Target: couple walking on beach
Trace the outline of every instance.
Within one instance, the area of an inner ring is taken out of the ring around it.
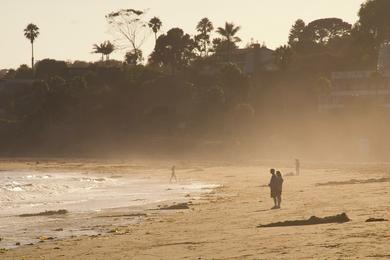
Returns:
[[[271,175],[271,179],[269,185],[271,192],[271,198],[273,198],[274,202],[274,207],[271,209],[279,209],[281,205],[282,198],[281,197],[282,193],[283,179],[280,171],[276,171],[275,173],[275,169],[271,169],[270,172],[272,176]]]

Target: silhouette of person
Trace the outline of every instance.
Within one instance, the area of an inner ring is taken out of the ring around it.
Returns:
[[[300,175],[300,163],[299,159],[295,159],[295,163],[296,175]]]
[[[283,184],[284,180],[283,179],[280,171],[277,171],[276,174],[276,197],[277,203],[276,207],[279,208],[281,207],[282,197],[281,198],[282,194]]]
[[[172,171],[171,174],[170,181],[171,183],[174,178],[176,183],[177,181],[177,179],[175,171],[175,166],[172,166],[171,171]]]
[[[270,182],[268,186],[270,187],[270,195],[272,199],[273,197],[274,203],[274,207],[271,209],[276,209],[278,204],[277,203],[277,184],[278,186],[277,180],[277,176],[275,174],[275,169],[271,169],[270,172],[272,176]]]

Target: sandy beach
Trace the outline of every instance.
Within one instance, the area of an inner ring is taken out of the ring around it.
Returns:
[[[9,250],[1,250],[0,259],[368,259],[390,259],[390,223],[386,221],[367,223],[366,219],[373,218],[390,219],[390,164],[327,164],[303,163],[300,176],[290,176],[294,165],[284,162],[275,162],[243,164],[208,162],[179,162],[177,166],[177,174],[180,182],[198,181],[222,185],[210,192],[204,193],[198,198],[187,197],[189,209],[169,210],[161,210],[155,205],[144,209],[140,221],[117,226],[114,222],[121,218],[110,218],[111,223],[116,229],[96,235],[81,235],[59,240],[54,234],[52,240],[45,239],[32,245],[25,245]],[[130,169],[147,165],[162,169],[166,165],[167,171],[157,171],[149,176],[169,179],[169,167],[173,162],[145,162],[141,163],[98,161],[56,160],[45,161],[41,159],[38,165],[35,160],[1,160],[2,169],[11,170],[67,171],[78,170],[117,174],[126,174]],[[289,227],[259,228],[258,225],[291,220],[303,220],[313,216],[322,217],[335,215],[345,212],[352,221],[341,224],[327,224]],[[284,175],[285,183],[283,194],[282,210],[270,210],[273,205],[267,185],[270,176],[269,169],[270,165],[281,170]],[[120,214],[132,214],[131,209],[121,210]],[[171,200],[164,206],[174,205]],[[113,210],[112,214],[119,214]]]

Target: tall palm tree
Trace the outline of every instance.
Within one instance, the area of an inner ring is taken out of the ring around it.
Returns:
[[[231,46],[236,45],[236,43],[241,42],[241,40],[239,37],[235,36],[237,33],[241,28],[242,27],[234,25],[234,23],[229,23],[227,22],[226,21],[224,29],[223,27],[218,27],[216,31],[217,33],[221,35],[224,39],[223,39],[227,44],[229,58],[230,60],[231,52]]]
[[[24,30],[24,36],[29,40],[30,40],[32,48],[32,58],[31,67],[33,70],[34,66],[34,43],[35,39],[39,36],[39,29],[35,24],[31,23],[27,25],[27,26]]]
[[[155,35],[155,39],[157,42],[157,34],[160,30],[162,26],[162,21],[157,17],[153,17],[149,22],[148,24],[150,28],[151,28]]]

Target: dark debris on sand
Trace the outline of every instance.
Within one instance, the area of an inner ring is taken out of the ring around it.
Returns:
[[[28,214],[22,214],[18,216],[20,217],[28,217],[41,216],[45,216],[60,215],[64,215],[68,213],[68,211],[64,209],[60,209],[62,210],[52,211],[46,211],[38,213]]]
[[[114,215],[116,214],[110,215],[104,215],[98,217],[100,218],[110,218],[127,217],[145,217],[148,215],[145,213],[131,213],[129,214],[124,214]]]
[[[370,218],[365,221],[366,222],[385,222],[389,220],[382,218],[381,218]]]
[[[178,204],[177,204],[165,207],[161,207],[160,210],[176,210],[189,209],[189,207],[188,203],[180,203]]]
[[[317,217],[313,216],[306,220],[298,220],[279,222],[263,225],[256,226],[259,228],[274,227],[299,226],[310,225],[326,224],[333,223],[342,223],[349,222],[350,220],[346,214],[347,213],[343,213],[334,216],[330,216],[322,218]]]

